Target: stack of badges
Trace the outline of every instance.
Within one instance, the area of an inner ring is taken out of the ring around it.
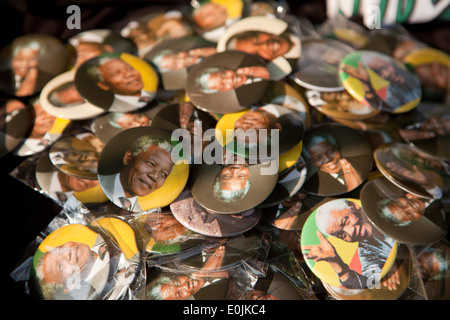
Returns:
[[[114,24],[73,34],[65,43],[50,36],[38,34],[20,37],[0,51],[0,81],[0,156],[29,157],[10,174],[52,200],[63,209],[39,237],[31,269],[35,286],[43,299],[275,299],[291,300],[323,298],[330,299],[411,299],[432,297],[448,283],[448,221],[450,188],[449,55],[415,39],[401,28],[368,30],[342,17],[331,19],[318,26],[291,13],[285,1],[195,0],[170,10],[140,9]],[[85,253],[86,264],[69,264],[57,274],[49,275],[57,260],[74,253]],[[438,267],[427,269],[437,259],[441,273],[431,275]]]

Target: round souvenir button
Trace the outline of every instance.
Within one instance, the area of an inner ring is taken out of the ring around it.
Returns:
[[[136,45],[138,49],[138,55],[143,58],[155,45],[166,40],[193,35],[193,30],[191,24],[180,10],[173,10],[151,12],[130,21],[121,29],[120,34],[125,37],[132,40]]]
[[[72,120],[66,119],[58,118],[46,112],[42,106],[38,97],[31,101],[34,113],[34,122],[30,133],[16,151],[17,155],[22,156],[27,156],[38,153],[42,151],[58,139],[59,139],[64,132]]]
[[[146,126],[150,126],[154,117],[160,110],[166,106],[165,104],[161,104],[149,107],[133,112],[129,112],[125,113],[117,112],[108,113],[95,119],[91,125],[91,129],[100,140],[101,141],[106,144],[113,137],[120,132],[130,128]]]
[[[294,71],[293,78],[300,86],[313,90],[326,91],[340,91],[344,89],[339,80],[338,73],[338,66],[342,59],[355,50],[351,47],[339,41],[330,39],[324,40],[310,40],[302,41],[302,53],[297,65],[297,71]]]
[[[37,160],[36,170],[35,174],[38,185],[47,195],[61,205],[63,205],[71,195],[80,201],[85,204],[90,203],[102,203],[107,201],[108,199],[103,192],[99,184],[98,180],[80,178],[66,174],[62,171],[57,169],[50,160],[48,152],[44,152]]]
[[[214,0],[210,1],[195,1],[191,2],[192,9],[191,18],[195,31],[206,39],[216,42],[220,39],[228,28],[246,14],[247,9],[246,6],[245,1],[241,0],[221,1]]]
[[[81,96],[74,83],[75,71],[68,71],[57,76],[48,82],[42,90],[40,97],[40,103],[46,112],[56,117],[65,119],[78,120],[93,118],[105,112],[103,108],[98,107],[88,102]]]
[[[338,124],[326,124],[314,127],[306,131],[303,141],[303,149],[302,156],[307,165],[307,175],[303,190],[310,193],[322,196],[334,196],[343,194],[352,191],[361,185],[372,169],[373,162],[372,147],[369,141],[363,133],[354,129]]]
[[[274,206],[268,207],[263,209],[263,215],[265,220],[276,228],[284,230],[302,230],[304,223],[311,213],[323,202],[329,200],[328,198],[307,194],[301,190],[287,199]]]
[[[291,31],[288,23],[280,19],[260,16],[248,17],[240,20],[228,27],[225,33],[220,39],[217,44],[217,51],[222,52],[228,50],[238,50],[257,55],[265,60],[270,73],[270,80],[280,80],[290,74],[295,66],[301,54],[301,45],[300,38]]]
[[[201,164],[193,166],[193,178],[191,191],[194,198],[201,206],[210,211],[217,213],[233,214],[243,212],[251,209],[263,202],[271,193],[276,184],[278,175],[278,164],[274,161],[258,164],[249,164],[245,162],[236,161],[225,164]]]
[[[229,280],[228,273],[224,272],[215,272],[209,276],[206,272],[191,272],[169,271],[160,271],[155,268],[148,273],[148,283],[146,287],[146,300],[224,300],[227,296],[229,284]],[[183,290],[187,286],[192,290]],[[205,265],[209,261],[216,262],[213,260],[206,260]]]
[[[95,30],[90,30],[79,33],[69,39],[68,42],[74,49],[76,53],[76,58],[73,69],[76,69],[86,61],[101,54],[113,52],[135,54],[137,53],[137,46],[133,41],[124,37],[117,33],[107,29],[93,29]]]
[[[412,51],[402,60],[413,67],[418,78],[421,83],[424,97],[430,100],[440,101],[444,102],[447,101],[448,93],[448,84],[450,79],[449,75],[450,63],[450,55],[437,49],[426,47],[428,48],[419,48]]]
[[[31,274],[36,281],[38,289],[42,297],[47,300],[84,300],[101,299],[103,290],[105,289],[110,271],[110,255],[105,240],[100,234],[81,224],[73,224],[64,226],[52,232],[42,241],[33,257]],[[68,255],[73,255],[74,259],[67,260],[64,257]]]
[[[410,255],[408,249],[404,246],[399,246],[396,260],[391,272],[390,272],[378,283],[373,283],[372,287],[365,289],[351,289],[333,286],[323,281],[322,283],[329,294],[334,298],[338,300],[395,300],[401,297],[402,295],[408,287],[411,261]]]
[[[402,139],[411,145],[431,155],[446,161],[450,160],[450,151],[448,147],[450,144],[450,112],[447,106],[442,104],[428,103],[420,103],[415,110],[412,119],[398,128],[398,132]]]
[[[301,234],[301,247],[306,264],[319,279],[335,287],[342,287],[350,289],[361,289],[370,288],[372,284],[384,277],[391,268],[396,258],[397,252],[397,242],[393,239],[382,234],[366,220],[361,210],[361,204],[359,200],[346,198],[341,198],[328,201],[320,206],[309,216],[304,225]]]
[[[194,247],[198,245],[204,241],[204,237],[201,235],[184,226],[178,220],[171,212],[165,211],[160,213],[158,212],[140,215],[137,219],[133,220],[132,224],[135,230],[139,230],[138,232],[145,241],[146,243],[145,249],[148,253],[153,254],[158,256],[163,255],[168,255],[184,251]]]
[[[31,109],[18,99],[0,99],[0,157],[4,156],[18,147],[25,139],[32,125],[32,113]]]
[[[299,112],[304,122],[305,128],[309,128],[311,125],[311,117],[309,108],[307,103],[303,96],[300,92],[303,90],[297,86],[299,85],[289,81],[284,82],[280,81],[269,81],[269,82],[264,95],[260,100],[261,104],[275,104],[280,105],[286,108]]]
[[[110,54],[102,54],[86,61],[76,70],[74,82],[76,88],[80,95],[92,104],[109,112],[131,112],[147,106],[149,102],[154,99],[158,85],[158,75],[152,66],[143,60],[133,55],[126,53],[112,53]]]
[[[363,211],[372,224],[385,234],[402,243],[417,245],[433,243],[442,239],[447,234],[444,208],[439,200],[433,200],[422,198],[407,192],[399,188],[385,178],[382,177],[368,182],[361,191],[361,200]]]
[[[289,198],[294,196],[300,189],[303,185],[305,181],[306,177],[306,170],[307,172],[305,161],[300,156],[295,164],[289,168],[279,173],[278,181],[272,192],[269,196],[265,201],[258,206],[262,208],[275,205]]]
[[[299,112],[279,105],[270,104],[262,106],[246,109],[240,112],[226,114],[221,117],[216,126],[216,138],[226,149],[239,155],[251,159],[262,159],[279,156],[285,154],[301,142],[304,134],[304,126],[303,119]]]
[[[161,76],[162,86],[165,90],[177,90],[184,89],[188,72],[191,67],[199,62],[204,58],[216,53],[216,43],[209,41],[198,36],[191,36],[174,39],[166,40],[153,48],[149,53],[145,55],[144,59],[154,65]]]
[[[421,99],[422,95],[421,85],[416,75],[408,71],[404,65],[391,57],[374,51],[360,50],[348,54],[341,62],[339,66],[339,77],[346,90],[358,101],[362,102],[382,111],[393,113],[403,113],[411,110],[417,106]]]
[[[269,72],[264,62],[257,56],[240,51],[231,50],[212,55],[204,59],[190,69],[186,82],[186,92],[191,102],[197,107],[208,112],[222,114],[240,111],[256,102],[263,96],[268,84],[269,76]]]
[[[448,164],[406,144],[400,143],[392,143],[394,144],[381,146],[376,149],[374,153],[375,162],[379,170],[387,179],[401,188],[415,195],[429,199],[437,199],[449,197],[450,176],[448,173]]]
[[[187,181],[189,173],[189,165],[187,159],[181,158],[176,153],[177,146],[172,144],[170,131],[149,127],[136,127],[122,131],[115,136],[105,145],[98,162],[98,179],[102,188],[106,195],[113,203],[122,208],[134,212],[139,212],[168,205],[181,193]]]
[[[305,95],[311,106],[312,106],[322,113],[332,118],[340,118],[354,120],[367,119],[375,116],[380,113],[380,110],[376,109],[371,106],[358,101],[351,96],[346,90],[333,92],[323,92],[315,90],[306,90]]]
[[[190,190],[186,190],[181,193],[179,197],[170,204],[170,209],[177,220],[187,228],[204,235],[214,237],[230,237],[240,235],[254,227],[260,219],[261,215],[261,211],[258,209],[251,209],[247,211],[230,215],[210,212],[200,205],[197,202],[193,197]]]
[[[64,173],[73,176],[83,179],[97,179],[97,170],[99,157],[104,145],[91,133],[87,132],[61,138],[52,145],[49,152],[50,159],[53,165]]]
[[[30,34],[15,38],[11,44],[3,48],[0,52],[0,61],[2,65],[7,66],[0,74],[0,90],[9,95],[20,97],[30,96],[40,92],[46,83],[59,74],[67,70],[69,63],[69,52],[62,42],[58,39],[48,35],[40,34]]]

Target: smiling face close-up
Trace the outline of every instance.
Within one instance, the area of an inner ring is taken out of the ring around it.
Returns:
[[[352,208],[348,208],[341,210],[330,210],[330,215],[333,219],[332,220],[333,222],[329,224],[326,231],[331,235],[348,242],[353,242],[360,241],[369,237],[372,233],[372,227],[363,220],[360,215],[356,214]]]
[[[401,197],[397,198],[388,205],[390,212],[399,220],[405,222],[411,221],[415,221],[423,215],[425,211],[425,204],[421,198],[414,195],[410,193],[406,193],[405,197]]]
[[[261,56],[264,59],[269,61],[283,55],[289,51],[291,47],[291,43],[286,39],[282,37],[275,35],[263,32],[255,32],[250,35],[243,37],[239,37],[236,41],[235,45],[236,49]]]
[[[73,276],[79,274],[86,269],[91,253],[89,246],[83,243],[75,242],[70,241],[50,251],[44,256],[43,264],[44,280],[49,283],[52,282],[59,284],[64,284]]]
[[[124,161],[125,167],[121,170],[120,178],[125,194],[127,198],[137,196],[143,197],[160,188],[164,183],[169,174],[170,174],[173,163],[169,152],[155,145],[151,145],[144,151],[140,152],[137,156],[133,156],[130,151],[127,151],[124,157]]]
[[[337,173],[342,170],[339,161],[341,157],[339,150],[327,141],[322,141],[311,146],[308,150],[309,155],[311,162],[314,166],[318,168],[322,171],[328,173]]]
[[[250,171],[248,167],[244,165],[238,164],[231,164],[233,165],[228,165],[223,168],[221,172],[219,177],[220,185],[222,190],[242,190],[245,186],[247,182],[250,177]]]
[[[36,68],[39,63],[39,50],[30,48],[26,48],[21,50],[16,54],[12,60],[12,68],[16,76],[25,77],[31,69]]]
[[[134,96],[139,96],[143,87],[143,81],[140,73],[123,60],[119,59],[112,59],[99,66],[99,70],[102,76],[103,81],[96,84],[104,90],[109,90],[115,94]]]
[[[164,300],[183,300],[191,296],[201,289],[204,283],[203,279],[190,278],[187,276],[179,276],[176,280],[169,284],[162,284],[161,289],[162,295]]]

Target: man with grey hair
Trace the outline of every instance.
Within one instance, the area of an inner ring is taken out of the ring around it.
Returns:
[[[377,204],[377,210],[380,215],[387,221],[397,226],[406,226],[419,219],[425,212],[428,202],[423,198],[417,196],[410,193],[406,193],[403,197],[392,198],[388,198],[380,200]]]
[[[38,68],[40,59],[45,52],[45,46],[36,41],[31,41],[19,45],[15,47],[12,54],[11,65],[13,76],[14,91],[16,96],[28,96],[33,94],[42,88],[42,86],[52,79],[52,75],[46,73]]]
[[[315,262],[322,261],[328,262],[337,275],[342,286],[351,289],[360,289],[367,288],[376,284],[380,279],[381,272],[395,244],[395,240],[382,234],[375,228],[364,218],[359,205],[348,199],[336,199],[326,203],[318,208],[315,214],[315,220],[318,230],[316,233],[321,243],[317,245],[302,245],[301,247],[306,259],[313,259]],[[331,237],[335,237],[347,242],[358,242],[358,247],[357,251],[361,266],[361,271],[356,271],[343,261],[332,244],[325,236]]]
[[[144,135],[135,140],[131,148],[124,153],[123,160],[124,166],[119,173],[111,175],[98,175],[99,181],[107,197],[118,206],[130,211],[138,212],[142,211],[138,202],[138,197],[144,197],[162,187],[170,173],[174,165],[171,156],[172,146],[170,142],[160,138]]]
[[[109,91],[114,95],[114,99],[108,111],[113,112],[127,112],[136,110],[145,106],[153,99],[154,94],[143,90],[144,84],[141,74],[129,64],[125,61],[119,58],[118,55],[110,54],[104,54],[94,59],[86,70],[88,76],[101,90]]]

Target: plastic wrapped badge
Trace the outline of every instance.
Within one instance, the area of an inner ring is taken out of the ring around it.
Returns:
[[[213,237],[228,237],[240,235],[254,227],[260,219],[261,215],[261,211],[258,209],[251,209],[247,211],[230,215],[210,212],[197,203],[191,194],[190,190],[186,190],[181,193],[179,197],[170,204],[170,208],[173,214],[182,225],[200,234]]]
[[[111,53],[97,56],[83,63],[76,71],[74,80],[75,86],[80,95],[93,105],[110,112],[130,112],[143,108],[149,104],[155,97],[158,85],[158,77],[157,73],[151,65],[142,59],[127,53]]]
[[[198,36],[190,36],[163,41],[152,49],[149,53],[145,55],[144,59],[154,65],[161,76],[162,86],[165,90],[177,90],[184,89],[188,71],[192,66],[198,63],[204,58],[216,53],[216,43],[209,41]]]
[[[104,146],[93,133],[87,132],[66,136],[61,138],[52,145],[49,150],[49,154],[51,162],[56,168],[66,174],[79,178],[96,180],[99,156]]]
[[[108,282],[109,285],[104,293],[104,298],[110,300],[125,299],[133,299],[136,293],[134,287],[139,288],[139,282],[143,279],[140,275],[141,268],[143,267],[142,252],[137,241],[136,234],[132,227],[125,221],[118,217],[107,216],[97,219],[90,224],[93,229],[98,228],[107,234],[111,240],[109,247],[110,255],[110,271],[112,273]]]
[[[247,17],[235,23],[227,29],[225,33],[220,39],[217,45],[218,52],[229,50],[237,50],[260,56],[267,62],[271,80],[280,80],[286,77],[294,69],[302,51],[302,46],[299,37],[289,27],[288,23],[280,19],[275,19],[271,17],[258,16],[254,17]]]
[[[360,201],[355,199],[342,198],[329,201],[319,207],[309,216],[304,225],[301,234],[301,249],[307,265],[314,274],[321,280],[333,286],[351,289],[362,289],[369,288],[385,276],[392,266],[396,258],[398,245],[395,240],[381,233],[366,219],[361,210]]]
[[[448,173],[448,164],[443,161],[406,144],[402,143],[393,143],[395,144],[381,146],[376,149],[374,153],[374,158],[377,166],[380,171],[388,180],[404,190],[423,198],[432,199],[443,199],[448,197],[449,193],[449,188],[450,176]]]
[[[131,223],[134,229],[137,230],[140,236],[144,241],[145,249],[150,255],[169,255],[187,250],[196,246],[203,242],[205,237],[187,228],[177,220],[175,216],[170,211],[162,211],[164,212],[145,213],[134,219]]]
[[[324,40],[310,40],[302,41],[302,53],[297,65],[296,71],[292,74],[293,78],[298,84],[307,89],[323,91],[339,91],[344,89],[338,77],[338,67],[344,57],[354,51],[351,47],[339,41],[330,39]]]
[[[17,99],[0,99],[0,157],[4,156],[18,147],[26,137],[32,125],[32,112],[29,107],[19,100]]]
[[[302,156],[307,165],[307,176],[303,188],[304,192],[322,196],[333,196],[343,194],[352,191],[361,185],[370,172],[373,164],[372,147],[369,141],[364,134],[356,130],[342,125],[334,124],[327,124],[316,126],[306,131],[303,141],[303,151]]]
[[[1,49],[0,54],[0,60],[2,65],[7,66],[2,71],[0,75],[0,90],[9,95],[20,97],[32,96],[40,91],[51,79],[67,70],[69,63],[69,52],[62,42],[58,39],[48,35],[42,34],[28,34],[14,39],[12,43]]]
[[[264,61],[260,58],[256,56],[242,51],[231,50],[212,55],[204,59],[190,69],[186,82],[186,92],[191,102],[197,107],[208,112],[221,114],[240,111],[256,102],[263,96],[268,84],[269,76],[269,72]]]
[[[416,196],[399,188],[384,177],[381,177],[368,182],[361,191],[360,197],[364,213],[371,223],[383,233],[393,238],[402,243],[406,243],[414,245],[426,244],[430,244],[440,240],[446,236],[447,232],[447,227],[445,211],[443,206],[439,200],[432,200]]]
[[[181,271],[213,272],[226,271],[230,271],[239,266],[245,266],[249,268],[253,268],[255,273],[262,271],[258,268],[263,268],[262,264],[264,263],[270,243],[269,236],[251,233],[230,238],[220,239],[214,239],[209,243],[203,245],[200,253],[175,262],[173,269]]]
[[[98,180],[94,179],[83,179],[65,173],[54,166],[50,160],[48,152],[43,152],[36,161],[35,177],[39,186],[46,194],[60,205],[64,204],[71,195],[73,196],[84,204],[93,203],[102,203],[107,201],[108,199],[100,187]]]
[[[207,272],[186,272],[160,271],[154,268],[148,272],[148,283],[146,287],[146,300],[224,300],[227,296],[229,284],[229,276],[226,271],[205,273]]]
[[[421,85],[416,75],[411,72],[401,63],[389,56],[374,51],[360,50],[349,54],[339,63],[339,78],[345,88],[355,99],[382,111],[393,113],[403,113],[411,110],[417,106],[422,97]]]
[[[33,257],[33,264],[30,272],[32,276],[36,281],[38,289],[43,298],[49,300],[77,300],[98,299],[102,299],[102,293],[107,283],[110,270],[110,256],[105,239],[100,234],[81,224],[73,224],[64,226],[50,233],[41,243]]]
[[[122,208],[134,212],[140,212],[169,205],[182,191],[187,182],[189,174],[189,165],[187,159],[180,157],[176,150],[179,145],[177,140],[172,144],[170,131],[149,127],[136,127],[122,131],[112,138],[105,146],[100,156],[98,164],[98,179],[102,188],[106,195],[113,203]]]

